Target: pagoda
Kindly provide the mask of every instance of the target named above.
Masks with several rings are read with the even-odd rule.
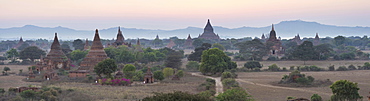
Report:
[[[49,52],[46,57],[43,58],[42,55],[39,63],[37,63],[37,67],[36,65],[38,71],[45,70],[51,70],[63,68],[62,69],[68,70],[70,69],[69,67],[70,63],[70,59],[68,59],[66,55],[63,53],[62,49],[58,40],[57,33],[55,33],[54,41],[53,42],[51,46],[51,48]]]
[[[220,39],[220,37],[214,33],[214,31],[209,19],[208,20],[206,26],[205,26],[203,34],[201,34],[198,38],[202,39],[211,40],[219,41]]]
[[[283,53],[282,44],[280,41],[280,40],[277,39],[275,29],[274,31],[274,26],[272,23],[272,31],[271,29],[269,38],[266,43],[268,43],[272,44],[271,49],[270,47],[271,51],[270,49],[270,55],[276,55],[281,54]]]
[[[121,30],[120,31],[120,27],[118,27],[118,31],[116,40],[112,43],[109,45],[107,46],[109,46],[117,47],[122,45],[131,46],[129,44],[124,42],[124,37]]]
[[[90,47],[88,41],[88,40],[87,38],[84,46],[84,50],[88,50]]]
[[[294,37],[292,41],[297,43],[297,45],[299,45],[303,42],[302,41],[298,33],[297,36]]]
[[[174,41],[170,39],[170,41],[167,45],[166,47],[171,49],[175,46],[177,45],[173,42]]]
[[[91,47],[90,50],[86,56],[80,64],[80,68],[78,69],[87,70],[93,70],[94,66],[101,61],[102,61],[108,58],[106,52],[105,54],[104,48],[100,40],[99,33],[98,34],[98,29],[96,29],[94,39]]]
[[[12,48],[17,49],[21,46],[21,45],[25,43],[22,38],[21,36],[20,39],[18,43]]]
[[[184,47],[186,49],[193,49],[194,48],[192,44],[193,42],[191,37],[190,34],[189,34],[185,42]]]
[[[320,44],[320,39],[318,35],[318,33],[316,33],[316,35],[313,41],[313,45],[316,46]]]

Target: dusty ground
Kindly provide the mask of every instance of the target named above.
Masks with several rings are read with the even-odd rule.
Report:
[[[299,88],[295,87],[285,87],[275,86],[271,85],[272,82],[279,81],[284,74],[288,74],[290,72],[247,72],[243,73],[238,73],[238,77],[237,81],[240,83],[241,87],[246,88],[249,93],[258,101],[285,101],[287,96],[299,97],[310,98],[314,93],[318,94],[323,97],[324,101],[329,100],[332,93],[329,86],[319,87],[303,87]],[[360,95],[365,97],[369,95],[370,87],[370,78],[367,77],[370,75],[370,70],[358,70],[354,71],[339,71],[331,72],[327,71],[323,72],[301,72],[307,76],[312,76],[316,79],[320,79],[324,80],[329,79],[334,82],[338,80],[344,80],[342,79],[348,80],[352,82],[357,82],[360,89],[359,91]]]
[[[10,88],[8,87],[17,87],[33,85],[41,85],[41,83],[35,82],[25,82],[21,80],[28,77],[24,76],[19,76],[15,75],[18,74],[20,69],[23,69],[23,72],[28,72],[28,67],[31,67],[28,65],[0,65],[0,67],[1,71],[2,71],[4,67],[8,67],[12,70],[7,72],[13,72],[17,74],[11,74],[8,76],[0,76],[0,88],[4,88],[6,91]]]
[[[145,98],[145,97],[153,95],[153,92],[162,92],[167,93],[175,91],[182,91],[191,93],[195,94],[201,92],[197,90],[197,88],[201,83],[205,82],[205,78],[194,76],[187,74],[186,76],[182,78],[183,79],[179,81],[165,80],[164,81],[159,83],[157,82],[153,84],[137,84],[127,87],[129,86],[114,86],[102,85],[98,85],[87,83],[63,83],[51,85],[49,86],[55,87],[59,87],[63,89],[73,89],[77,91],[82,92],[89,95],[95,99],[97,100],[112,101],[116,100],[120,101],[125,100],[137,100]]]

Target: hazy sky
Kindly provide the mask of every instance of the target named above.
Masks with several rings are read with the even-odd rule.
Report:
[[[366,26],[370,27],[370,0],[0,0],[0,28],[19,27],[29,24],[45,27],[54,27],[61,26],[75,29],[84,30],[102,29],[119,26],[130,28],[159,29],[174,29],[185,28],[189,26],[198,27],[204,27],[208,18],[209,18],[214,26],[221,26],[229,28],[235,28],[244,26],[257,27],[267,26],[273,23],[277,23],[281,21],[292,20],[316,21],[323,24],[345,26]]]

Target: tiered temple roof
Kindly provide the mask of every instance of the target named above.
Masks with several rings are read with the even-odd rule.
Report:
[[[202,34],[197,38],[203,39],[214,40],[219,41],[220,39],[220,37],[214,33],[214,31],[209,19],[208,20],[206,26],[205,26],[203,34]]]
[[[51,49],[47,55],[44,59],[43,61],[50,61],[48,60],[55,62],[63,62],[68,60],[68,59],[64,53],[63,53],[62,49],[58,40],[57,33],[55,33],[54,41],[53,42],[51,46]]]
[[[16,44],[18,45],[16,45],[12,48],[16,49],[21,46],[24,42],[21,36],[20,39],[18,43]]]
[[[270,48],[273,50],[270,50],[270,54],[273,55],[279,54],[283,54],[282,44],[278,38],[277,40],[275,29],[274,31],[274,26],[272,23],[272,28],[270,32],[270,36],[268,40],[267,39],[267,43],[271,43],[274,45]]]
[[[170,41],[167,45],[166,47],[169,48],[173,49],[171,48],[174,47],[176,44],[172,41],[174,40],[170,40]]]
[[[191,37],[189,33],[187,40],[185,41],[184,48],[189,49],[189,48],[193,48],[192,42],[193,44],[193,42]]]
[[[93,70],[94,66],[99,62],[104,60],[108,58],[106,52],[105,54],[104,48],[100,40],[99,33],[98,34],[98,29],[96,29],[94,39],[91,47],[90,50],[86,56],[80,64],[81,69],[86,69]]]
[[[315,46],[320,44],[320,39],[318,35],[318,33],[316,33],[316,35],[314,39],[313,44]]]
[[[84,50],[88,50],[90,47],[88,41],[88,40],[87,38],[84,46]]]

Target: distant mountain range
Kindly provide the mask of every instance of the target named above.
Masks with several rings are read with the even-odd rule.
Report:
[[[284,38],[292,38],[298,34],[302,37],[314,37],[317,32],[321,38],[326,37],[334,37],[339,35],[348,36],[359,36],[370,35],[370,27],[350,27],[342,26],[326,25],[315,22],[310,22],[299,20],[295,20],[291,21],[283,21],[277,24],[274,24],[275,32],[276,30],[277,36]],[[55,31],[56,33],[57,31],[59,39],[64,40],[73,40],[78,38],[83,39],[87,38],[92,39],[94,35],[94,29],[90,30],[77,30],[60,26],[56,27],[40,27],[33,25],[26,25],[22,27],[0,28],[0,40],[18,40],[20,36],[26,39],[53,39]],[[154,39],[157,34],[162,39],[167,39],[176,36],[181,39],[186,39],[189,33],[193,39],[199,36],[199,34],[203,33],[203,28],[193,27],[188,27],[183,29],[167,30],[153,30],[147,29],[127,28],[121,27],[122,33],[126,39],[132,39],[141,38]],[[269,34],[271,29],[271,25],[264,27],[247,27],[233,28],[233,29],[217,26],[217,23],[212,23],[214,28],[214,32],[222,38],[230,38],[257,37],[261,37],[262,33]],[[111,39],[116,37],[118,26],[113,28],[103,29],[99,29],[100,37],[104,39]]]

